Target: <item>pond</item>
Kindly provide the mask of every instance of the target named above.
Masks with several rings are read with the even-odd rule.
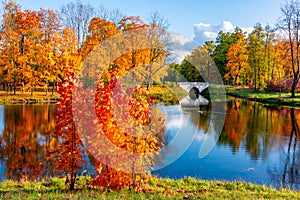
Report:
[[[208,134],[212,131],[210,122],[212,113],[209,105],[198,108],[186,108],[178,105],[172,106],[162,106],[161,112],[167,113],[167,121],[165,125],[164,139],[167,147],[161,153],[152,174],[162,177],[167,177],[176,179],[190,176],[210,180],[235,180],[270,185],[277,188],[281,187],[288,187],[296,190],[300,190],[300,150],[299,137],[300,109],[296,109],[284,107],[268,106],[262,104],[241,99],[229,98],[227,104],[224,128],[217,142],[208,155],[199,158],[199,152]],[[55,129],[55,105],[1,105],[0,110],[0,181],[7,179],[22,180],[29,176],[38,178],[52,176],[56,174],[53,164],[47,162],[46,152],[54,143],[51,134]],[[94,167],[87,161],[81,170],[79,174],[92,173]],[[193,140],[188,139],[193,135]]]

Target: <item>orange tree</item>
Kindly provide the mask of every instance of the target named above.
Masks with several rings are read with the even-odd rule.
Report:
[[[130,188],[139,188],[149,169],[153,164],[153,158],[155,154],[160,148],[162,144],[157,137],[162,130],[157,129],[158,124],[152,121],[162,123],[163,119],[157,113],[150,110],[152,103],[145,87],[138,86],[138,75],[130,72],[137,67],[145,67],[150,61],[150,54],[151,48],[148,48],[145,32],[147,31],[146,25],[140,25],[140,20],[138,24],[134,26],[135,20],[128,20],[127,18],[121,22],[129,23],[121,25],[125,27],[122,32],[106,40],[90,54],[87,60],[88,70],[95,70],[94,78],[99,79],[94,90],[85,86],[88,84],[82,83],[83,87],[81,91],[77,91],[77,99],[81,100],[72,104],[81,109],[79,113],[82,118],[78,124],[78,128],[85,132],[84,136],[89,152],[97,159],[96,166],[96,176],[93,182],[94,185],[106,186],[113,189]],[[94,98],[86,100],[87,92],[94,92]],[[95,113],[88,116],[83,113],[90,113],[91,108]],[[102,65],[107,65],[107,61],[111,61],[108,67],[102,67]],[[92,124],[86,125],[89,120]],[[88,132],[85,127],[90,127]],[[159,56],[157,60],[163,60]],[[94,107],[88,107],[93,103]],[[124,84],[118,84],[119,81]],[[84,72],[85,76],[88,72]],[[84,81],[87,79],[79,79]]]
[[[78,44],[73,30],[69,28],[65,28],[62,32],[62,37],[60,38],[60,53],[57,57],[57,65],[60,72],[60,80],[58,83],[58,92],[62,99],[58,102],[56,115],[57,119],[56,129],[54,133],[54,137],[56,140],[56,145],[53,146],[48,153],[49,157],[55,164],[56,169],[64,173],[67,177],[67,181],[70,185],[70,190],[74,189],[78,169],[81,168],[83,162],[82,155],[84,149],[82,141],[75,126],[74,117],[72,111],[72,95],[74,88],[74,80],[81,65],[81,57],[77,48]]]
[[[68,54],[65,64],[69,66],[68,70],[63,74],[65,78],[59,89],[62,99],[58,105],[57,117],[58,121],[55,134],[59,143],[52,152],[57,168],[69,175],[70,189],[74,189],[78,169],[83,162],[82,155],[84,149],[83,140],[88,151],[95,159],[96,174],[92,184],[98,186],[105,186],[112,189],[133,188],[138,189],[152,166],[154,157],[162,145],[158,137],[163,130],[159,127],[165,120],[158,115],[158,110],[151,109],[152,102],[146,89],[138,85],[137,76],[131,71],[138,67],[146,67],[150,60],[149,55],[152,48],[163,48],[150,46],[145,36],[147,26],[133,25],[135,21],[129,20],[130,24],[121,24],[127,28],[122,29],[110,22],[96,18],[91,21],[86,43],[80,51],[79,60],[84,59],[81,64],[71,62],[76,54]],[[157,60],[165,60],[158,56]],[[78,72],[78,66],[83,66]]]

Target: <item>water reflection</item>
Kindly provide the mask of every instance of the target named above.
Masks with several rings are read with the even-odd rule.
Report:
[[[214,124],[218,122],[218,115],[212,113],[210,104],[194,108],[181,106],[164,106],[163,109],[168,115],[163,137],[166,144],[173,144],[166,147],[157,161],[157,166],[164,165],[174,158],[178,158],[174,163],[152,173],[162,177],[181,178],[188,176],[206,179],[240,180],[262,184],[267,184],[276,187],[289,187],[296,190],[300,190],[300,154],[299,137],[300,109],[271,106],[265,106],[258,103],[232,98],[227,101],[225,124],[221,136],[214,139],[219,139],[217,144],[207,157],[200,159],[198,153],[208,134],[213,134]],[[52,163],[46,159],[46,151],[55,145],[55,141],[51,136],[55,128],[55,119],[54,114],[56,109],[55,105],[15,105],[11,106],[0,106],[0,179],[35,180],[42,176],[51,176],[56,173]],[[184,149],[190,141],[186,141],[185,133],[190,138],[194,137],[194,141],[188,149]],[[174,143],[174,138],[179,132],[182,136]],[[184,152],[183,156],[178,156],[180,151]]]
[[[179,104],[183,107],[195,107],[201,105],[208,105],[209,103],[209,101],[207,99],[200,95],[198,95],[197,98],[192,98],[189,96],[187,96],[181,100],[180,100]]]
[[[46,151],[51,145],[51,140],[50,136],[55,128],[55,119],[53,115],[55,111],[55,105],[14,105],[10,106],[1,106],[2,112],[3,110],[1,124],[2,128],[0,136],[0,158],[6,169],[2,168],[1,179],[29,180],[34,180],[41,176],[51,176],[54,169],[51,169],[51,164],[47,162],[46,155]]]
[[[156,171],[153,173],[163,177],[180,178],[188,176],[200,177],[206,179],[211,179],[240,180],[262,184],[267,184],[278,188],[281,186],[300,190],[299,173],[300,162],[299,157],[300,150],[298,140],[299,136],[300,110],[295,109],[265,106],[258,103],[245,100],[232,98],[228,100],[227,105],[225,124],[217,145],[209,155],[201,160],[198,156],[199,148],[203,144],[205,136],[211,133],[212,129],[212,115],[210,105],[202,106],[200,112],[196,112],[189,109],[183,109],[185,114],[189,115],[193,126],[197,127],[197,138],[192,145],[183,156],[170,166],[161,170]],[[164,157],[173,156],[169,154]],[[200,117],[200,122],[196,119]]]
[[[225,124],[224,133],[220,139],[219,145],[226,144],[232,147],[233,153],[243,148],[245,148],[251,159],[256,163],[263,161],[266,163],[260,168],[266,167],[266,170],[260,169],[270,175],[270,182],[277,187],[289,187],[295,189],[300,189],[300,184],[299,180],[300,176],[300,157],[299,152],[300,150],[298,141],[299,137],[300,109],[271,106],[264,106],[260,104],[239,99],[231,99],[227,104],[228,114],[226,118],[227,123]]]

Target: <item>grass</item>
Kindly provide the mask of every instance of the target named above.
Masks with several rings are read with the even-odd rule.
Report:
[[[56,91],[52,97],[51,92],[49,92],[48,96],[46,96],[45,92],[35,92],[33,96],[32,96],[30,92],[26,92],[22,93],[18,91],[16,95],[11,94],[13,93],[8,93],[5,91],[0,91],[0,104],[14,104],[35,103],[56,103],[60,98],[59,94]],[[178,103],[180,99],[184,98],[184,97],[189,94],[181,88],[176,86],[164,87],[166,86],[157,86],[155,85],[151,87],[150,91],[150,95],[152,95],[155,102],[163,102],[167,104],[174,104]]]
[[[226,93],[227,95],[246,99],[259,102],[270,105],[283,106],[296,107],[300,107],[300,94],[296,94],[296,98],[291,98],[291,93],[270,92],[263,92],[246,89],[240,89],[229,87],[230,88],[226,88]]]
[[[60,98],[58,93],[55,92],[53,96],[52,96],[50,91],[47,97],[45,93],[46,92],[34,92],[34,96],[33,94],[32,96],[30,92],[25,92],[23,93],[18,91],[16,94],[16,95],[9,93],[8,93],[5,91],[0,91],[0,104],[15,104],[34,103],[56,103],[59,99]]]
[[[169,104],[176,104],[183,98],[189,94],[184,90],[181,88],[177,86],[168,86],[170,87],[165,86],[153,85],[150,89],[150,95],[152,95],[155,100],[155,102],[163,102],[168,105]]]
[[[237,199],[300,199],[300,192],[294,192],[288,189],[282,189],[278,190],[264,186],[259,186],[242,182],[233,182],[211,181],[197,180],[193,178],[188,178],[177,180],[169,179],[149,178],[142,189],[138,192],[131,190],[112,191],[102,187],[89,187],[90,178],[81,177],[77,182],[76,190],[72,192],[68,191],[63,178],[53,178],[49,181],[31,182],[24,182],[20,183],[8,180],[0,184],[0,198],[3,199],[157,199]]]

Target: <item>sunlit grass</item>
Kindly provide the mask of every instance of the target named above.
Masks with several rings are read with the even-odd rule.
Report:
[[[150,87],[150,95],[154,96],[152,97],[155,101],[156,102],[163,102],[167,104],[176,104],[182,99],[188,95],[188,93],[184,90],[178,86],[159,86],[155,85]]]
[[[300,94],[296,94],[296,98],[291,98],[291,93],[275,92],[263,92],[246,89],[240,89],[228,88],[226,89],[227,95],[243,98],[255,101],[260,102],[271,105],[285,106],[296,107],[300,107]]]
[[[31,92],[23,92],[17,91],[15,95],[13,93],[4,91],[0,91],[0,104],[11,104],[30,103],[55,103],[60,97],[58,93],[56,91],[52,96],[51,90],[46,96],[46,92],[42,92],[38,91],[33,93],[33,95],[32,96]]]
[[[53,178],[48,182],[43,180],[39,182],[22,182],[20,183],[8,180],[0,184],[0,198],[3,199],[300,199],[300,192],[294,192],[288,189],[282,189],[278,190],[264,186],[260,186],[243,182],[211,181],[199,180],[192,178],[186,178],[178,180],[168,179],[162,179],[154,177],[147,180],[143,187],[138,190],[140,191],[130,190],[112,191],[102,187],[90,187],[90,178],[80,177],[77,182],[75,191],[70,192],[64,183],[66,179],[60,178]]]

